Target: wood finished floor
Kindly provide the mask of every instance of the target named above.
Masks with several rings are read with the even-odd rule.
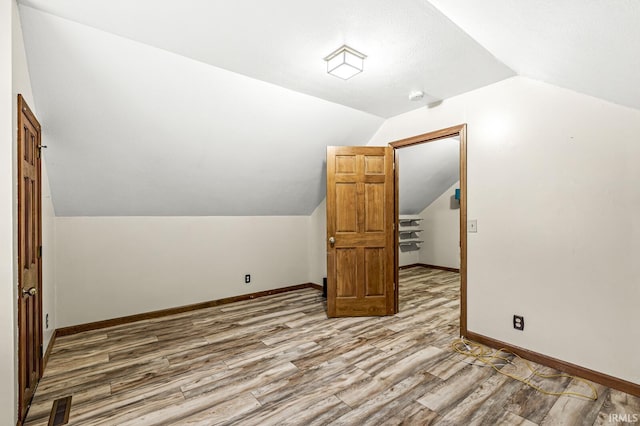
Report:
[[[69,425],[241,424],[246,425],[291,424],[314,425],[333,424],[356,425],[428,424],[459,425],[610,424],[611,414],[640,414],[640,399],[596,384],[600,398],[594,402],[568,397],[546,396],[489,368],[469,364],[469,360],[449,350],[449,344],[458,334],[458,274],[418,267],[401,271],[400,313],[392,317],[327,319],[323,300],[319,291],[308,289],[58,338],[28,414],[27,425],[46,425],[54,398],[73,395]],[[544,383],[549,389],[589,391],[577,381],[559,380]],[[523,364],[517,363],[503,367],[525,374]],[[542,366],[544,372],[554,371]]]

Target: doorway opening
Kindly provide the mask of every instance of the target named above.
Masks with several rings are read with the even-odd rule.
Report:
[[[452,291],[459,279],[459,336],[467,336],[467,302],[466,298],[467,274],[467,212],[466,123],[390,143],[394,150],[395,170],[395,229],[396,283],[400,283],[402,267],[402,282],[411,283],[413,278],[419,276],[423,280],[435,282],[442,294],[434,297],[452,297]],[[399,312],[402,287],[396,293],[396,312]],[[455,302],[451,300],[451,306],[455,306]],[[404,291],[413,291],[409,287]]]

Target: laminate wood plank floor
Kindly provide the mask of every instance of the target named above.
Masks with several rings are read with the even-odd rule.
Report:
[[[73,395],[69,425],[215,425],[219,424],[272,425],[355,425],[432,424],[455,425],[615,424],[613,414],[640,414],[640,399],[596,384],[600,397],[594,402],[575,398],[544,395],[485,366],[473,365],[470,360],[449,349],[459,330],[459,274],[417,267],[400,271],[400,313],[389,317],[327,319],[322,294],[311,288],[58,338],[28,414],[27,426],[46,425],[54,399]],[[552,390],[590,391],[578,381],[563,379],[543,384]],[[513,373],[529,373],[518,360],[506,366]],[[554,371],[542,366],[544,373]]]

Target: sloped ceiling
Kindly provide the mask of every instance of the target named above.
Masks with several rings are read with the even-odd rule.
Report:
[[[501,0],[429,0],[436,7],[503,62],[518,74],[604,99],[640,110],[640,0],[547,0],[525,1]]]
[[[45,155],[57,215],[273,215],[310,214],[325,195],[324,162],[326,145],[365,145],[385,118],[507,78],[517,73],[640,109],[640,55],[636,55],[640,39],[640,2],[628,0],[514,2],[505,0],[395,0],[258,1],[148,0],[21,0],[20,11],[37,112],[49,147]],[[364,72],[347,81],[327,75],[323,57],[345,43],[367,54]],[[413,89],[427,93],[422,102],[411,102],[406,98]]]
[[[503,79],[515,74],[425,0],[330,0],[316,1],[282,0],[273,1],[255,0],[214,1],[198,0],[23,0],[25,4],[61,17],[208,64],[383,117],[390,117],[421,106],[408,100],[409,91],[422,90],[427,94],[424,103],[438,101]],[[327,75],[324,57],[345,43],[367,55],[365,72],[347,82]]]
[[[402,148],[397,150],[399,158],[399,200],[400,214],[407,215],[416,215],[420,213],[455,183],[459,180],[459,154],[460,150],[459,137],[454,137]]]
[[[323,162],[327,145],[356,145],[366,143],[384,120],[380,117],[246,77],[29,8],[24,6],[21,10],[37,109],[48,145],[46,156],[56,214],[60,216],[195,215],[281,215],[310,214],[324,196]]]
[[[327,145],[365,145],[387,117],[506,78],[514,74],[428,3],[419,0],[329,1],[318,2],[245,0],[233,1],[171,0],[22,0],[20,10],[37,110],[49,149],[45,152],[56,214],[61,216],[196,215],[309,215],[325,196],[324,159]],[[323,57],[345,42],[367,54],[365,72],[346,82],[327,74]],[[421,103],[408,101],[409,90],[423,90],[428,94]]]

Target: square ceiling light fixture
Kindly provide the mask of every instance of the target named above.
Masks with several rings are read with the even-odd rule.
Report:
[[[344,45],[323,59],[327,62],[327,73],[346,80],[363,71],[363,65],[366,55],[365,55],[346,45]]]

